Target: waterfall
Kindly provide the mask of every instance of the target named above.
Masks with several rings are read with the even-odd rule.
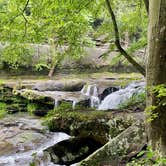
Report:
[[[54,108],[57,108],[59,106],[59,102],[58,99],[55,99],[54,102]]]
[[[73,100],[72,103],[72,108],[74,109],[77,103],[77,101]]]
[[[140,83],[135,83],[129,84],[126,88],[118,90],[118,91],[112,93],[104,98],[104,99],[101,103],[98,108],[98,110],[103,110],[116,109],[120,106],[118,105],[126,101],[130,98],[135,94],[137,94],[141,92],[143,92],[144,86],[145,88],[145,83],[143,82]]]
[[[100,100],[98,96],[98,89],[96,85],[85,85],[81,91],[82,94],[87,96],[90,97],[90,106],[93,108],[97,108],[99,106],[100,102]]]

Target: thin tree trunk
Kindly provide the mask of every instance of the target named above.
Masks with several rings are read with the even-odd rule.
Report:
[[[161,84],[165,84],[166,86],[166,0],[150,0],[149,3],[150,7],[149,8],[149,15],[150,23],[149,21],[148,42],[148,51],[147,70],[147,86],[150,87],[156,86]],[[160,104],[160,102],[155,94],[149,91],[147,95],[147,106],[151,106],[152,105],[157,106],[157,107],[153,112],[158,114],[158,116],[148,124],[148,134],[149,142],[153,149],[154,150],[160,151],[162,156],[166,157],[166,106],[162,105],[158,105]]]
[[[50,69],[49,72],[48,77],[51,78],[52,78],[52,77],[54,73],[55,67],[56,65],[53,64]]]
[[[122,47],[120,43],[120,37],[118,27],[116,21],[115,15],[114,14],[109,0],[105,0],[106,4],[108,8],[108,10],[111,16],[114,28],[115,36],[115,44],[122,55],[136,68],[141,74],[145,76],[146,74],[145,69],[134,60]]]

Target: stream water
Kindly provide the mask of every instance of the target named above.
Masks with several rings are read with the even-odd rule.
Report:
[[[101,101],[99,97],[98,89],[96,85],[92,85],[84,86],[82,90],[81,89],[81,93],[89,97],[90,99],[90,106],[93,107],[97,108],[99,110],[103,110],[116,109],[120,106],[118,105],[124,102],[130,98],[135,94],[136,94],[140,93],[144,91],[145,83],[143,82],[136,82],[128,85],[127,87],[114,92],[113,92],[105,97],[104,100]]]
[[[52,163],[48,154],[43,153],[43,150],[49,147],[54,145],[59,142],[70,138],[70,136],[64,133],[58,132],[53,133],[48,131],[44,126],[43,128],[41,120],[27,115],[26,113],[25,115],[16,117],[9,120],[7,118],[2,121],[0,121],[0,135],[1,133],[0,142],[0,166],[31,166],[29,165],[33,163],[37,164],[34,166],[56,166],[56,164]]]
[[[119,103],[120,104],[126,101],[130,98],[135,94],[137,94],[143,92],[145,87],[145,83],[144,82],[140,82],[138,83],[133,83],[129,84],[126,88],[118,90],[118,91],[112,93],[105,97],[103,101],[101,103],[98,108],[98,110],[104,110],[115,109],[119,107]]]

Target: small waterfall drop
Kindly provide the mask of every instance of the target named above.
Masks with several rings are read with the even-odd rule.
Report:
[[[90,97],[90,106],[93,108],[97,108],[99,106],[100,102],[100,100],[98,96],[98,89],[96,85],[85,85],[81,91],[82,94],[87,96]]]
[[[73,100],[72,103],[72,108],[74,109],[76,107],[77,101]]]
[[[103,110],[116,109],[120,106],[118,105],[124,102],[130,98],[135,94],[137,94],[144,91],[145,83],[143,82],[139,83],[133,83],[129,84],[126,88],[118,90],[118,91],[112,93],[104,98],[104,99],[101,103],[98,108],[98,110]]]
[[[56,98],[54,101],[54,108],[57,108],[59,106],[59,102]]]

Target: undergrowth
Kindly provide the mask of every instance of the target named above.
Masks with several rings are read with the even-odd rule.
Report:
[[[145,92],[140,92],[142,93],[135,94],[130,98],[124,102],[119,105],[119,109],[123,109],[127,108],[131,106],[139,105],[139,104],[143,105],[144,104],[145,106],[146,97]]]
[[[0,102],[0,118],[6,117],[4,116],[7,114],[6,107],[7,107],[6,103]]]

